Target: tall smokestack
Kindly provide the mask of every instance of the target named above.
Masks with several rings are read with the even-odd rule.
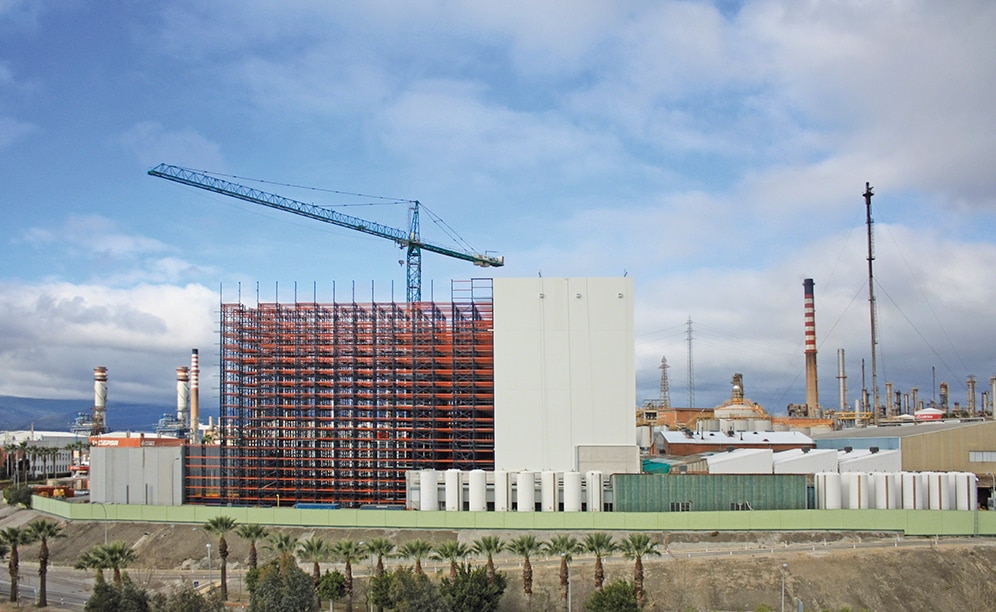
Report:
[[[190,429],[191,441],[195,443],[200,442],[199,417],[199,360],[198,349],[192,349],[190,373]]]
[[[814,280],[810,278],[804,280],[805,314],[805,346],[806,368],[806,395],[807,415],[811,417],[819,416],[818,380],[817,371],[817,352],[815,322],[814,291]]]
[[[189,368],[184,366],[176,368],[177,394],[177,419],[183,428],[189,428],[189,417],[188,404],[190,396],[189,385]]]
[[[840,412],[848,412],[847,393],[847,379],[845,367],[845,350],[842,348],[837,350],[838,364],[838,372],[837,376],[839,388],[839,408]]]
[[[107,432],[106,419],[107,383],[108,377],[107,372],[107,368],[103,366],[94,367],[94,401],[91,430],[91,435],[100,435]]]
[[[967,379],[968,395],[967,409],[970,416],[975,416],[976,412],[976,378],[974,375],[970,375]]]

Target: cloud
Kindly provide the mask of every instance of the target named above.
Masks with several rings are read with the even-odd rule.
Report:
[[[31,133],[36,131],[37,127],[29,122],[20,121],[11,117],[6,117],[0,116],[0,150],[7,148],[17,141]]]
[[[120,135],[119,140],[122,146],[133,154],[139,162],[146,166],[152,166],[163,162],[180,164],[191,167],[219,171],[224,168],[220,147],[192,129],[184,129],[176,131],[168,131],[158,122],[142,122],[136,124]]]
[[[33,397],[87,397],[91,392],[92,368],[100,364],[108,367],[122,399],[146,401],[155,396],[170,398],[171,377],[193,347],[201,347],[209,370],[214,360],[208,347],[214,343],[215,315],[218,299],[216,292],[199,285],[178,286],[146,284],[115,290],[105,286],[62,283],[13,284],[3,282],[0,286],[0,334],[6,339],[0,350],[0,365],[8,374],[0,383],[0,394]]]
[[[126,233],[119,230],[115,221],[99,215],[70,215],[62,225],[57,227],[33,227],[25,231],[22,237],[24,242],[48,249],[55,246],[86,257],[109,257],[123,259],[153,253],[168,251],[170,247],[158,240],[140,235]]]

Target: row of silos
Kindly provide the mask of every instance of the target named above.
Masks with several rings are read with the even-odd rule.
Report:
[[[528,512],[539,510],[546,512],[563,512],[601,511],[604,503],[604,479],[601,471],[590,471],[585,474],[573,471],[564,472],[548,471],[537,472],[527,470],[516,472],[497,470],[491,473],[478,469],[467,471],[452,469],[444,471],[425,469],[418,471],[419,509],[425,511],[462,511],[466,505],[470,511],[488,511],[491,498],[494,511],[503,512],[511,511]]]
[[[899,509],[922,510],[974,510],[977,505],[976,475],[969,472],[842,472],[822,472],[814,475],[817,509]]]

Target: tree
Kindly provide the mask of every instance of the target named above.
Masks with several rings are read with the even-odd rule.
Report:
[[[398,556],[405,559],[410,559],[414,560],[414,570],[417,575],[424,575],[421,563],[421,561],[429,556],[432,551],[432,545],[427,541],[420,539],[416,539],[405,543],[398,548]]]
[[[479,555],[484,555],[486,558],[486,572],[489,584],[494,584],[495,580],[495,570],[493,556],[500,553],[505,549],[505,545],[499,536],[485,535],[480,538],[473,543],[472,548],[473,553]]]
[[[266,549],[276,553],[280,558],[287,557],[293,558],[297,545],[296,539],[291,535],[287,533],[272,533],[267,538],[267,542]]]
[[[249,551],[248,564],[250,569],[257,569],[257,552],[256,543],[261,540],[267,537],[267,530],[263,525],[246,523],[238,526],[235,532],[239,536],[249,542]]]
[[[446,604],[439,590],[424,573],[420,574],[407,567],[398,567],[391,571],[387,571],[380,577],[373,580],[371,591],[373,604],[399,612],[449,612],[450,608]]]
[[[111,585],[104,582],[95,583],[92,593],[86,604],[84,609],[88,611],[101,612],[108,610],[113,610],[117,612],[148,612],[150,605],[148,593],[137,587],[126,575],[121,585]]]
[[[104,584],[105,580],[103,570],[109,569],[110,565],[107,561],[106,552],[102,546],[95,546],[80,554],[74,566],[75,569],[84,570],[91,570],[95,571],[95,582]]]
[[[543,544],[544,553],[553,557],[560,557],[560,570],[561,598],[566,604],[568,596],[570,576],[569,573],[569,563],[573,560],[573,555],[582,551],[580,542],[575,537],[567,535],[558,535],[553,537],[547,542]]]
[[[585,612],[638,612],[639,606],[634,585],[624,580],[616,580],[603,589],[593,593],[584,606]]]
[[[383,558],[391,556],[395,549],[395,544],[388,539],[383,537],[372,538],[366,545],[367,550],[370,554],[376,557],[376,566],[375,570],[378,577],[382,576],[384,572]]]
[[[56,538],[65,537],[61,527],[56,523],[42,519],[38,519],[28,524],[28,530],[32,539],[40,542],[38,557],[39,565],[39,586],[38,607],[47,607],[47,574],[49,558],[48,540]]]
[[[327,570],[319,581],[317,591],[320,598],[332,601],[340,599],[345,595],[345,576],[337,570],[331,571]]]
[[[290,555],[282,555],[279,560],[271,562],[259,569],[259,578],[250,591],[250,612],[318,612],[319,602],[311,577],[298,567]]]
[[[642,607],[644,598],[644,575],[642,559],[649,556],[660,556],[662,552],[658,550],[659,543],[651,540],[650,536],[644,533],[633,533],[619,543],[619,548],[625,558],[634,560],[634,583],[638,604]]]
[[[595,555],[595,588],[599,591],[603,590],[604,577],[603,558],[609,556],[618,549],[616,544],[615,544],[611,535],[603,532],[587,533],[582,542],[582,549],[586,552]]]
[[[16,505],[20,505],[26,508],[30,508],[33,491],[31,487],[25,484],[20,484],[3,489],[3,495],[7,504],[12,506]]]
[[[0,531],[0,541],[9,546],[8,561],[8,567],[10,579],[10,602],[18,602],[19,553],[18,546],[28,544],[32,541],[31,536],[26,528],[18,527],[8,527]]]
[[[300,560],[304,562],[309,562],[313,564],[313,573],[312,575],[314,587],[317,589],[321,577],[320,568],[320,563],[329,559],[333,550],[327,541],[317,536],[314,536],[299,543],[297,549],[297,555]]]
[[[224,603],[216,593],[204,597],[189,581],[174,587],[165,592],[160,592],[153,595],[150,601],[150,609],[154,612],[222,612],[224,608]]]
[[[466,565],[460,565],[456,579],[443,578],[440,585],[440,592],[452,612],[496,612],[507,585],[506,578],[502,574],[495,575],[493,579],[489,577],[486,568],[471,569]]]
[[[366,556],[366,550],[364,546],[352,540],[344,539],[336,542],[333,547],[333,554],[337,559],[345,564],[345,588],[346,594],[350,601],[350,608],[352,604],[353,586],[352,564]]]
[[[531,600],[532,593],[533,575],[530,558],[533,555],[540,552],[541,548],[540,544],[533,535],[523,535],[511,540],[508,544],[507,549],[523,558],[522,573],[522,581],[523,591],[527,598]]]
[[[136,559],[136,552],[128,544],[118,541],[106,545],[102,545],[95,547],[97,550],[96,554],[98,558],[102,558],[107,568],[111,569],[113,573],[113,580],[114,584],[118,589],[122,588],[123,582],[122,575],[122,571],[128,567]]]
[[[450,571],[449,575],[451,580],[456,580],[458,571],[457,568],[458,563],[470,555],[471,549],[465,544],[456,540],[447,540],[436,546],[431,555],[431,559],[450,562]]]
[[[231,517],[222,515],[214,517],[205,523],[204,528],[209,534],[216,535],[219,539],[218,550],[218,554],[220,558],[220,589],[222,600],[228,600],[227,581],[227,558],[229,554],[228,547],[225,535],[236,528],[236,520]]]

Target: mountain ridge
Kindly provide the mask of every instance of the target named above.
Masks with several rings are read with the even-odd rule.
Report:
[[[81,412],[89,414],[92,410],[92,401],[76,399],[54,399],[30,398],[0,395],[0,430],[24,430],[33,429],[43,431],[68,431],[77,414]],[[154,431],[157,423],[163,414],[175,414],[176,406],[116,401],[107,405],[107,423],[109,430]]]

